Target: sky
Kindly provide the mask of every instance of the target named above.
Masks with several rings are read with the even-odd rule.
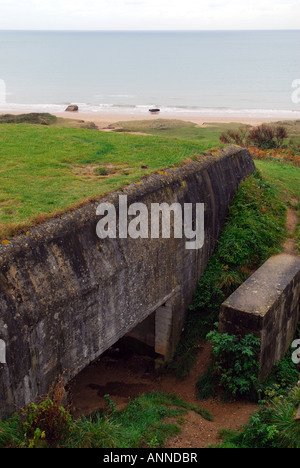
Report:
[[[223,30],[232,29],[300,29],[300,0],[0,0],[0,30],[136,30],[200,30],[219,29]]]

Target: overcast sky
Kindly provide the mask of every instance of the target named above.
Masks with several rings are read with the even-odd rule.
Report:
[[[0,0],[0,29],[22,29],[87,30],[179,30],[228,29],[300,29],[300,0]]]

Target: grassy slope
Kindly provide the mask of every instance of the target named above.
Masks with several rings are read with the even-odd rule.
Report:
[[[53,123],[49,116],[42,115],[38,117],[50,120],[50,126],[25,124],[0,124],[0,239],[11,236],[21,228],[26,228],[35,222],[55,214],[61,213],[84,202],[121,187],[154,171],[179,164],[189,157],[213,147],[220,146],[219,135],[227,129],[237,129],[240,125],[236,123],[228,124],[211,124],[201,127],[189,122],[159,119],[155,120],[124,122],[114,124],[122,133],[99,132],[92,129],[72,128],[74,122],[69,119],[56,119]],[[290,166],[257,160],[256,165],[268,179],[275,181],[282,193],[282,201],[286,202],[293,198],[300,199],[299,188],[299,179],[300,169]],[[287,126],[292,138],[300,138],[300,121]],[[147,133],[149,136],[127,134],[126,131]],[[62,124],[72,127],[61,127]]]
[[[280,163],[265,161],[255,161],[256,166],[264,175],[268,180],[276,184],[279,190],[282,201],[287,202],[292,199],[296,198],[300,201],[300,169],[294,166]]]
[[[211,145],[220,146],[219,138],[221,133],[230,130],[239,130],[237,129],[243,125],[236,123],[210,123],[200,127],[193,123],[179,120],[165,119],[159,119],[151,121],[147,120],[135,121],[126,121],[118,122],[112,125],[111,128],[115,128],[119,131],[130,132],[141,132],[156,136],[162,136],[166,137],[200,142],[209,148]]]
[[[272,182],[277,187],[281,201],[287,205],[298,211],[298,224],[294,236],[296,243],[296,248],[300,254],[300,168],[282,163],[277,163],[266,161],[254,161],[257,167],[268,181]]]
[[[121,187],[130,182],[139,180],[142,176],[157,170],[178,165],[187,159],[203,151],[213,144],[156,137],[100,132],[88,129],[62,128],[24,124],[1,124],[0,132],[0,239],[11,235],[19,228],[28,226],[41,217],[64,211],[81,203]],[[103,172],[109,174],[103,176]]]

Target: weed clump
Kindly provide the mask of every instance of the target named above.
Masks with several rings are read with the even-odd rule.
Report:
[[[227,144],[235,144],[246,147],[250,146],[254,146],[263,149],[271,149],[278,148],[282,147],[284,141],[288,136],[287,131],[285,127],[280,125],[275,125],[264,124],[250,129],[247,127],[240,127],[239,131],[234,131],[230,130],[220,136],[220,142]]]

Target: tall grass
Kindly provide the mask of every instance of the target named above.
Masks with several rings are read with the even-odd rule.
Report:
[[[300,388],[297,386],[290,390],[289,394],[284,396],[275,397],[269,402],[263,405],[260,411],[251,416],[249,423],[245,425],[241,431],[223,431],[219,434],[224,441],[216,446],[219,448],[300,448],[300,422],[295,420],[295,415],[300,402]]]
[[[207,420],[212,421],[212,414],[196,405],[187,403],[176,396],[158,392],[147,393],[132,399],[124,410],[118,411],[113,401],[106,394],[107,409],[87,417],[83,417],[75,420],[68,411],[57,402],[47,398],[37,405],[31,403],[23,409],[20,415],[14,414],[11,418],[0,421],[0,448],[14,447],[21,448],[45,448],[49,447],[64,448],[154,448],[163,447],[168,438],[179,433],[183,415],[192,410]],[[57,416],[53,422],[53,410]],[[53,437],[53,428],[55,428],[56,437]]]

